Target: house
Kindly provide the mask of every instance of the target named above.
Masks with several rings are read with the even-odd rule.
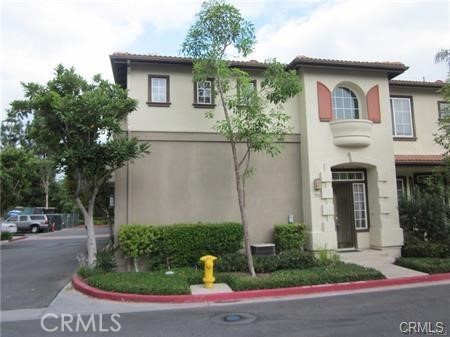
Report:
[[[432,141],[444,104],[438,92],[443,82],[401,81],[393,79],[409,68],[399,62],[361,62],[319,59],[298,56],[287,67],[296,70],[303,85],[303,91],[284,105],[293,132],[286,137],[282,153],[274,158],[260,154],[252,157],[256,175],[248,181],[247,207],[251,241],[255,243],[272,241],[273,225],[290,221],[303,222],[308,226],[308,249],[381,249],[395,256],[399,255],[403,240],[397,206],[397,193],[404,193],[442,162],[442,149]],[[137,110],[130,114],[123,124],[129,135],[151,142],[151,154],[117,171],[115,178],[115,232],[123,223],[141,223],[164,224],[231,220],[239,221],[230,147],[221,136],[212,131],[214,121],[204,118],[205,111],[212,111],[222,119],[222,112],[212,94],[214,82],[194,83],[192,77],[192,60],[187,58],[117,53],[110,56],[115,82],[129,90],[129,95],[139,101]],[[266,64],[254,61],[236,62],[232,65],[246,70],[252,77],[256,86],[260,86]]]

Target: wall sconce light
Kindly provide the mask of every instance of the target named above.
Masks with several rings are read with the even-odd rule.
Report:
[[[313,182],[314,190],[319,191],[321,188],[321,179],[319,178],[315,178]]]
[[[294,222],[294,216],[293,214],[289,214],[288,217],[288,222],[289,224],[293,224]]]

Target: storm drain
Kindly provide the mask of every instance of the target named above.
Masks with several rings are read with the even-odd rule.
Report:
[[[249,324],[253,322],[258,318],[254,315],[249,313],[222,313],[224,314],[217,315],[211,318],[211,321],[217,324],[228,325],[240,325]]]

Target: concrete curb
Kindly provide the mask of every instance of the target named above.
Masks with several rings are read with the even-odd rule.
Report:
[[[202,295],[148,295],[140,294],[120,293],[102,290],[91,286],[86,283],[77,275],[72,276],[72,284],[75,289],[87,295],[102,299],[125,302],[176,303],[222,302],[249,299],[290,296],[341,291],[345,291],[410,284],[428,282],[450,280],[450,273],[437,274],[388,279],[363,281],[316,285],[285,288],[240,291],[229,293],[222,293]]]

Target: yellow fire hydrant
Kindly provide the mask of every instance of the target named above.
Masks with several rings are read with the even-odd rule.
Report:
[[[215,281],[215,276],[214,278],[213,273],[214,261],[217,260],[217,257],[210,255],[206,255],[202,257],[201,256],[200,261],[204,262],[204,275],[203,280],[205,288],[212,288]]]

